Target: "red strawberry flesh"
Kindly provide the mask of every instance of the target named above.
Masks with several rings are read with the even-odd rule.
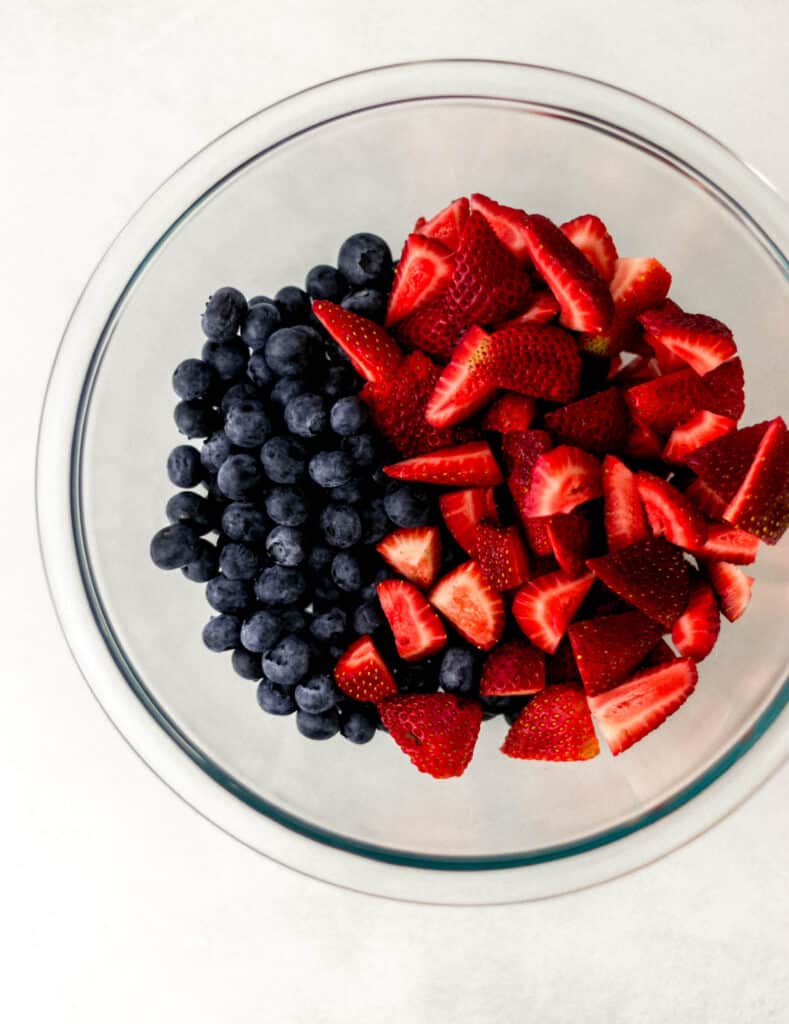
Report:
[[[570,623],[583,602],[594,580],[592,574],[587,572],[576,578],[572,578],[562,571],[558,570],[528,581],[516,594],[512,611],[518,625],[535,646],[550,654],[555,652]]]
[[[469,554],[473,554],[476,543],[476,525],[484,518],[495,523],[498,516],[493,488],[468,488],[442,494],[439,499],[439,507],[446,526],[459,545]]]
[[[398,655],[406,661],[422,660],[434,654],[446,644],[447,636],[442,623],[425,598],[414,585],[406,581],[394,579],[381,582],[376,586],[379,602],[393,634]]]
[[[592,720],[583,691],[571,684],[565,683],[548,687],[529,702],[512,725],[501,749],[504,754],[512,758],[561,762],[588,760],[598,755],[599,747]]]
[[[455,486],[473,485],[478,486],[488,486],[500,484],[503,478],[489,445],[481,440],[454,447],[435,451],[384,467],[384,473],[395,479]]]
[[[636,477],[639,496],[646,512],[651,530],[657,536],[663,535],[671,543],[689,550],[693,550],[703,544],[707,534],[707,528],[705,519],[692,502],[668,482],[650,473],[641,470]]]
[[[338,688],[345,694],[353,699],[365,702],[376,702],[397,693],[397,687],[393,677],[372,640],[369,636],[363,636],[348,647],[335,666],[334,675]]]
[[[402,359],[402,351],[382,327],[367,319],[327,300],[315,300],[312,305],[314,314],[333,339],[346,354],[354,368],[365,380],[373,382],[386,382],[397,371]]]
[[[472,645],[488,651],[498,643],[505,625],[505,607],[502,597],[491,588],[476,561],[469,561],[461,565],[440,580],[430,593],[429,600]]]
[[[426,527],[404,528],[391,533],[376,545],[376,549],[383,559],[405,578],[423,589],[431,586],[435,579],[441,561],[441,537],[437,527],[427,526]]]
[[[717,641],[720,629],[720,614],[717,600],[711,587],[699,576],[691,581],[689,601],[686,610],[676,621],[672,629],[671,639],[681,657],[691,657],[696,663],[708,656]]]
[[[410,234],[407,239],[398,264],[388,302],[386,321],[387,328],[402,320],[445,290],[453,273],[449,250],[441,243],[418,234]]]
[[[407,755],[418,770],[438,779],[456,777],[463,774],[471,761],[479,732],[482,718],[482,707],[476,702],[445,693],[400,695],[384,701],[379,708],[382,721],[394,741]]]
[[[703,567],[710,582],[717,596],[721,610],[729,621],[734,622],[743,614],[749,603],[754,582],[754,578],[745,573],[739,566],[725,561],[708,561],[703,563]]]
[[[481,214],[495,233],[500,242],[519,260],[525,260],[528,256],[528,246],[525,234],[527,216],[524,211],[499,203],[480,193],[473,193],[470,198],[470,209]]]
[[[649,539],[649,534],[645,514],[639,495],[635,476],[618,458],[608,454],[604,459],[602,472],[604,505],[604,521],[609,550],[617,550]]]
[[[602,495],[601,465],[596,458],[583,450],[567,445],[561,445],[538,457],[533,469],[529,490],[520,507],[521,513],[530,516],[549,516],[556,513],[569,512],[579,505]]]
[[[592,214],[586,214],[577,217],[561,225],[561,230],[574,245],[584,254],[603,280],[607,283],[611,282],[615,272],[618,255],[614,242],[605,225],[600,218]]]
[[[704,375],[732,357],[736,354],[736,346],[730,329],[718,320],[702,314],[691,314],[669,308],[654,309],[641,313],[638,319],[645,328],[647,342],[664,349],[693,368],[700,375]]]
[[[467,198],[462,197],[455,200],[428,220],[420,217],[413,230],[424,236],[438,241],[444,245],[450,250],[454,250],[457,246],[464,226],[469,214],[469,203]]]
[[[631,611],[620,614],[603,616],[574,623],[568,628],[568,634],[575,656],[578,668],[587,694],[595,695],[613,687],[626,678],[630,672],[638,666],[661,638],[663,628],[641,612]]]

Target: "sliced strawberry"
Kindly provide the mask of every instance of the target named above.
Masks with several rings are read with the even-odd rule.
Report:
[[[565,683],[550,687],[533,698],[521,712],[511,727],[501,748],[504,754],[513,758],[562,762],[587,760],[599,755],[599,746],[592,720],[583,692],[573,685]]]
[[[462,197],[455,200],[428,220],[420,217],[413,230],[428,238],[437,240],[452,251],[457,247],[461,234],[469,213],[469,203],[467,198]]]
[[[523,510],[527,516],[547,516],[562,512],[570,512],[578,505],[602,495],[602,480],[600,463],[595,457],[578,448],[567,445],[562,445],[538,457],[533,470],[530,487],[523,503]]]
[[[623,450],[624,454],[630,457],[650,460],[660,458],[663,446],[661,439],[654,429],[643,422],[630,411],[630,427]]]
[[[627,354],[618,354],[611,360],[608,377],[609,382],[619,385],[625,385],[655,379],[661,372],[654,358],[650,355],[641,355],[634,357]]]
[[[536,415],[536,400],[513,392],[504,392],[486,411],[482,424],[484,430],[503,433],[528,430]]]
[[[631,605],[670,629],[687,605],[689,589],[687,565],[681,552],[662,537],[658,537],[587,561],[587,565],[602,582]]]
[[[690,657],[697,663],[707,657],[716,643],[720,630],[720,613],[715,595],[711,587],[698,575],[691,580],[689,601],[686,610],[676,621],[672,629],[672,641],[682,657]]]
[[[743,416],[745,406],[744,385],[744,375],[741,359],[737,357],[722,364],[707,374],[700,382],[702,392],[701,407],[719,415],[739,420]]]
[[[635,476],[640,498],[646,512],[651,530],[657,536],[664,535],[668,541],[687,550],[694,550],[704,543],[707,535],[707,527],[705,518],[697,509],[694,504],[671,484],[653,474],[642,471]]]
[[[569,640],[566,635],[560,642],[555,652],[546,657],[546,685],[570,682],[580,685],[581,681],[576,662]]]
[[[668,434],[680,423],[684,422],[699,409],[698,376],[693,370],[687,369],[656,378],[634,386],[625,391],[625,398],[632,413],[637,419],[662,434]]]
[[[629,420],[626,405],[618,388],[609,388],[545,414],[545,422],[561,442],[578,446],[587,450],[604,453],[619,450],[624,445],[629,429]]]
[[[707,529],[707,537],[703,545],[693,550],[693,554],[704,559],[722,560],[736,564],[750,564],[754,562],[758,551],[759,538],[745,531],[726,524],[710,523]]]
[[[617,756],[659,726],[682,705],[695,688],[698,676],[695,663],[689,658],[679,658],[670,663],[641,671],[619,686],[588,699],[589,707],[603,734],[612,753]]]
[[[546,289],[533,293],[529,306],[523,312],[499,325],[497,329],[503,329],[530,323],[546,324],[556,319],[560,311],[559,305],[552,293]]]
[[[638,666],[661,638],[662,627],[639,611],[630,611],[620,614],[608,615],[573,623],[567,631],[586,692],[591,696],[608,690],[626,678],[630,672]]]
[[[610,454],[604,458],[602,472],[604,507],[604,521],[609,550],[618,550],[648,539],[649,535],[646,518],[634,474],[618,459]]]
[[[546,530],[553,554],[561,569],[569,575],[574,577],[580,575],[584,570],[586,560],[590,553],[591,531],[590,523],[586,516],[576,510],[572,512],[556,514],[546,520]]]
[[[483,216],[500,241],[515,257],[521,261],[528,257],[528,247],[525,228],[527,220],[527,214],[522,210],[501,204],[480,193],[473,193],[471,197],[470,206],[472,211],[477,211]]]
[[[721,610],[729,621],[734,622],[743,614],[749,602],[754,582],[754,578],[748,575],[737,565],[723,561],[706,561],[702,565],[717,596]]]
[[[690,366],[700,375],[704,375],[736,354],[736,347],[731,330],[718,320],[703,314],[690,314],[677,309],[664,308],[647,310],[637,317],[646,331],[646,340],[657,350],[665,350]]]
[[[370,637],[362,636],[348,647],[335,666],[334,675],[338,688],[350,698],[364,702],[376,702],[397,693],[397,687],[394,679]]]
[[[397,339],[407,347],[420,350],[444,362],[448,360],[463,330],[458,313],[449,303],[445,292],[421,306],[412,314],[396,325],[394,329]]]
[[[445,427],[468,418],[489,402],[495,393],[497,375],[492,356],[493,346],[491,336],[479,326],[473,326],[465,333],[452,354],[451,360],[440,375],[428,403],[425,414],[427,421],[437,427]]]
[[[646,657],[639,668],[643,669],[667,664],[674,661],[677,656],[665,639],[661,639]]]
[[[604,223],[594,214],[586,214],[577,217],[561,225],[561,230],[568,238],[585,256],[606,283],[611,282],[615,272],[618,255],[615,244]]]
[[[529,565],[527,552],[517,526],[513,525],[504,527],[482,520],[476,527],[473,553],[483,575],[491,587],[498,592],[514,589],[524,583],[529,578]]]
[[[613,278],[609,284],[615,312],[609,324],[582,337],[581,344],[584,350],[603,356],[614,356],[623,349],[633,351],[640,336],[640,329],[635,318],[639,314],[662,303],[665,299],[671,284],[671,275],[659,261],[653,258],[639,258],[621,257],[617,259]]]
[[[536,693],[545,688],[545,655],[526,640],[516,639],[497,646],[488,656],[484,664],[480,684],[480,694],[485,697],[528,695]]]
[[[555,561],[553,545],[548,529],[549,524],[554,517],[543,517],[539,518],[523,518],[522,523],[526,537],[528,546],[534,554],[540,558]]]
[[[327,300],[315,300],[312,305],[313,312],[332,338],[346,354],[354,368],[365,380],[373,382],[388,381],[398,370],[404,354],[385,330],[370,320]]]
[[[687,485],[684,492],[704,514],[711,518],[720,518],[725,510],[727,503],[717,492],[700,478],[696,478]]]
[[[418,770],[439,779],[455,777],[463,774],[472,758],[482,719],[482,709],[479,703],[447,693],[413,693],[394,697],[383,702],[379,708],[382,722],[394,741],[409,758]]]
[[[583,602],[595,578],[589,572],[573,579],[562,571],[558,570],[527,582],[516,594],[512,609],[513,614],[520,628],[533,644],[549,654],[555,652],[570,623]]]
[[[688,363],[667,347],[663,346],[654,334],[650,334],[642,327],[641,341],[647,351],[652,353],[661,373],[666,374],[687,368]],[[655,311],[660,314],[671,313],[685,315],[681,307],[670,299],[666,299],[663,303],[646,312],[645,316]]]
[[[439,499],[439,507],[446,526],[461,548],[469,554],[473,554],[476,542],[476,526],[483,518],[496,523],[498,516],[493,488],[468,488],[442,494]]]
[[[505,607],[501,595],[495,592],[487,582],[478,564],[473,560],[459,566],[439,581],[428,596],[430,601],[470,643],[483,650],[489,650],[499,641],[505,625]]]
[[[422,588],[430,587],[436,578],[441,559],[441,537],[437,526],[420,527],[399,529],[386,537],[376,545],[376,549],[383,559],[401,575],[411,582]]]
[[[753,462],[737,491],[728,504],[723,514],[725,520],[758,537],[769,545],[775,545],[789,527],[789,432],[783,419],[778,417],[770,422],[756,452]]]
[[[423,595],[410,583],[396,578],[380,582],[376,588],[380,604],[393,634],[398,655],[406,661],[423,660],[440,650],[447,643],[447,635],[442,623]]]
[[[757,458],[757,453],[770,427],[770,423],[767,421],[733,431],[697,450],[687,457],[685,462],[715,493],[726,504],[733,500]]]
[[[386,326],[390,326],[402,320],[445,290],[452,274],[453,266],[449,250],[439,242],[415,233],[407,237],[396,271],[387,307]]]
[[[507,483],[515,504],[527,530],[527,538],[536,554],[550,554],[552,550],[545,530],[536,530],[544,535],[546,546],[540,551],[533,545],[527,522],[530,513],[526,512],[534,468],[540,456],[548,452],[552,445],[551,437],[546,431],[536,430],[508,433],[502,436],[502,452],[507,472]]]
[[[391,478],[452,486],[494,486],[502,482],[503,477],[488,443],[483,441],[474,441],[466,444],[435,451],[384,467],[384,472]]]
[[[667,462],[683,463],[687,456],[699,448],[729,433],[736,428],[736,420],[707,411],[702,409],[673,430],[663,452],[663,457]]]

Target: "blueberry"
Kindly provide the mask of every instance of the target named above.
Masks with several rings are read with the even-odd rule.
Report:
[[[366,600],[358,606],[354,612],[352,622],[353,630],[360,635],[372,634],[383,625],[384,619],[377,600]]]
[[[383,324],[386,316],[387,306],[387,295],[379,290],[370,288],[364,288],[348,294],[341,302],[342,307],[350,311],[373,321],[379,324]]]
[[[288,715],[293,713],[297,708],[292,694],[264,678],[258,685],[256,697],[259,705],[266,713],[277,715]]]
[[[197,449],[190,445],[179,445],[172,450],[167,461],[167,473],[170,480],[175,486],[186,488],[192,488],[201,481],[203,475],[201,461],[201,456]]]
[[[311,478],[317,485],[323,488],[333,488],[341,486],[351,480],[354,470],[353,460],[347,453],[337,450],[335,451],[322,451],[315,454],[310,460],[308,466],[308,471]]]
[[[240,339],[234,338],[227,341],[219,341],[207,340],[203,346],[201,353],[202,358],[213,367],[216,375],[221,381],[230,381],[241,375],[245,370],[249,356],[249,351]]]
[[[243,622],[240,632],[240,641],[244,648],[255,653],[261,653],[273,647],[281,637],[283,630],[282,621],[277,614],[269,610],[263,609],[255,612]]]
[[[327,610],[332,610],[337,604],[342,599],[343,595],[335,585],[330,577],[320,577],[314,581],[312,590],[313,606],[315,611],[321,613]]]
[[[346,503],[350,505],[357,504],[363,500],[365,496],[362,484],[358,479],[351,479],[345,484],[329,489],[329,496],[332,502],[339,503]]]
[[[259,680],[262,676],[262,667],[260,654],[254,653],[242,647],[238,647],[233,651],[232,658],[232,666],[235,672],[244,679],[253,680]]]
[[[334,607],[323,613],[314,616],[310,625],[310,634],[321,643],[327,643],[338,640],[344,636],[347,625],[346,613],[340,608]]]
[[[263,403],[256,399],[243,399],[230,406],[225,418],[225,432],[233,444],[243,448],[260,447],[271,434],[271,424],[264,407]]]
[[[286,286],[279,290],[274,297],[275,304],[280,314],[283,323],[287,325],[305,324],[311,315],[311,304],[308,295],[300,288],[293,286]]]
[[[298,609],[292,608],[286,608],[281,611],[280,616],[284,632],[291,633],[300,633],[304,631],[306,627],[306,619],[304,613]]]
[[[357,391],[361,382],[359,377],[349,365],[339,365],[337,366],[330,366],[327,372],[323,392],[328,399],[338,399]]]
[[[362,527],[361,542],[365,544],[376,544],[391,531],[391,524],[386,513],[384,499],[376,498],[360,508],[359,513]]]
[[[450,647],[444,653],[439,670],[438,676],[441,687],[447,692],[463,696],[474,693],[477,688],[475,676],[475,658],[469,649],[457,647]]]
[[[274,374],[285,377],[297,377],[309,367],[321,339],[312,328],[304,325],[280,328],[267,339],[264,350],[266,362]]]
[[[292,635],[287,635],[272,648],[263,654],[262,665],[264,676],[271,681],[281,686],[293,687],[303,680],[309,671],[310,654],[307,642],[298,636]]]
[[[351,547],[358,543],[362,535],[362,526],[359,516],[353,507],[345,504],[329,504],[322,511],[320,515],[320,526],[327,543],[332,547],[346,549]]]
[[[306,275],[305,288],[308,295],[313,299],[323,299],[338,303],[347,291],[347,282],[341,273],[335,268],[329,265],[321,264],[313,267]]]
[[[362,572],[358,561],[353,555],[346,551],[340,551],[333,559],[331,570],[332,578],[337,587],[346,592],[358,591],[362,584]]]
[[[317,436],[327,429],[328,420],[323,399],[318,395],[306,393],[302,393],[290,399],[284,409],[284,418],[286,426],[291,433],[301,437],[312,438]]]
[[[266,542],[266,551],[270,559],[276,564],[287,567],[294,567],[299,565],[304,561],[306,553],[305,548],[304,535],[301,530],[289,526],[277,525],[268,535]]]
[[[217,478],[218,486],[224,495],[234,501],[241,500],[260,487],[262,472],[257,459],[247,454],[233,454],[226,459],[219,468]]]
[[[435,667],[423,663],[418,665],[401,665],[398,670],[396,680],[399,691],[403,693],[429,693],[438,690],[438,681],[436,677]]]
[[[276,524],[286,526],[300,526],[305,522],[308,516],[307,504],[303,493],[295,488],[278,486],[273,488],[266,497],[265,502],[266,510],[269,516]]]
[[[208,396],[216,380],[216,375],[212,367],[202,359],[188,358],[180,363],[174,371],[172,380],[173,388],[178,397],[183,400],[203,399]]]
[[[183,567],[193,560],[199,552],[199,537],[195,530],[189,525],[182,523],[176,523],[159,530],[151,540],[150,549],[151,559],[158,568],[169,570]]]
[[[174,408],[174,419],[178,430],[189,438],[200,437],[205,438],[216,428],[216,417],[212,408],[200,401],[180,401]]]
[[[424,488],[405,483],[392,482],[388,487],[384,499],[384,508],[389,519],[399,527],[406,528],[427,525],[430,521],[432,509],[432,502],[429,494]]]
[[[216,431],[203,443],[200,454],[200,458],[202,465],[207,472],[215,475],[228,457],[235,451],[232,443],[223,430]]]
[[[244,612],[249,606],[251,602],[251,585],[245,580],[231,580],[220,573],[208,582],[206,586],[206,597],[209,603],[216,611],[228,614],[239,614]]]
[[[283,436],[275,436],[266,441],[261,450],[261,460],[265,474],[275,484],[292,484],[303,478],[306,470],[305,466],[306,454],[303,445],[294,439]]]
[[[269,297],[265,295],[256,295],[248,300],[248,306],[251,310],[252,307],[262,303],[274,304],[274,300]]]
[[[382,286],[388,288],[392,277],[392,258],[390,250],[386,242],[375,234],[364,232],[353,235],[346,239],[339,250],[338,265],[340,271],[351,285],[356,288],[375,286]]]
[[[316,545],[310,552],[307,559],[307,565],[310,570],[318,575],[326,575],[329,571],[335,552],[326,546]]]
[[[327,674],[320,674],[312,677],[297,685],[294,692],[294,697],[298,708],[302,711],[311,714],[319,714],[328,710],[336,705],[339,695],[331,676]]]
[[[199,535],[205,534],[216,526],[216,508],[212,502],[192,491],[182,491],[172,496],[166,504],[166,516],[171,523],[182,522],[189,524],[195,531]]]
[[[357,710],[353,710],[341,716],[341,735],[354,744],[365,744],[371,741],[376,731],[376,725],[370,718],[362,712]]]
[[[235,542],[224,545],[219,558],[219,567],[222,574],[233,580],[250,580],[256,576],[258,569],[258,558],[253,549],[242,543]]]
[[[263,605],[284,605],[295,604],[303,600],[306,590],[306,582],[302,574],[297,569],[284,567],[275,565],[264,569],[258,577],[255,586],[255,595]]]
[[[321,714],[311,714],[300,709],[297,713],[296,720],[297,728],[306,738],[314,740],[323,740],[331,738],[339,731],[340,725],[339,713],[335,707]]]
[[[284,409],[293,398],[304,393],[307,388],[305,381],[299,378],[281,378],[274,386],[270,393],[270,400],[273,405]]]
[[[221,614],[211,618],[204,628],[202,634],[203,642],[208,649],[214,652],[221,652],[237,647],[240,641],[240,621],[235,615]]]
[[[190,562],[181,569],[184,576],[191,581],[195,582],[204,583],[216,576],[218,569],[218,562],[217,551],[214,545],[202,538],[198,544],[197,552]]]
[[[330,411],[330,424],[333,431],[342,436],[349,436],[357,434],[368,420],[367,406],[355,395],[341,398],[335,402]]]
[[[230,540],[247,542],[253,544],[261,543],[266,537],[268,526],[267,519],[264,513],[251,503],[239,502],[228,504],[223,513],[221,522],[222,530]]]
[[[259,388],[266,388],[274,382],[275,376],[265,359],[264,353],[260,351],[256,351],[250,356],[247,366],[247,374],[251,382]]]
[[[262,301],[250,306],[244,325],[241,330],[241,338],[253,351],[262,348],[269,336],[283,324],[279,311],[274,303],[269,301]]]
[[[378,457],[378,447],[372,435],[365,433],[343,438],[341,445],[342,449],[348,453],[358,468],[367,469],[375,463]]]
[[[209,338],[222,341],[233,337],[243,322],[247,312],[247,304],[243,294],[233,287],[224,287],[219,289],[211,295],[207,303],[205,311],[202,316],[202,326],[204,334]]]
[[[479,697],[479,701],[483,709],[483,720],[487,720],[501,714],[505,714],[513,709],[516,705],[516,699],[504,697]]]

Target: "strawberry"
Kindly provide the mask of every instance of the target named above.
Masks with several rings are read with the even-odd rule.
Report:
[[[586,214],[577,217],[561,225],[561,230],[567,237],[585,256],[606,283],[610,283],[614,275],[618,256],[615,244],[604,223],[594,214]]]
[[[562,762],[587,760],[599,755],[599,744],[595,734],[592,719],[583,692],[573,685],[565,683],[549,687],[531,700],[521,712],[511,727],[501,748],[504,754],[513,758]]]
[[[736,426],[736,420],[705,410],[700,410],[673,430],[663,451],[663,459],[668,462],[681,463],[694,451],[734,430]]]
[[[376,549],[383,559],[401,575],[411,582],[422,588],[430,587],[435,579],[441,560],[441,542],[440,533],[437,527],[428,526],[400,529],[389,535],[376,545]]]
[[[627,611],[620,614],[608,615],[576,622],[569,626],[568,634],[587,695],[593,696],[611,688],[626,678],[630,672],[638,666],[661,638],[662,627],[639,611]]]
[[[662,345],[654,334],[649,334],[641,324],[639,316],[638,323],[642,330],[640,343],[644,346],[647,353],[651,353],[654,358],[660,372],[666,374],[687,368],[688,363],[668,348]],[[658,312],[660,314],[666,314],[670,313],[684,315],[682,308],[670,299],[666,299],[665,301],[644,313]]]
[[[654,358],[649,355],[641,355],[634,357],[627,354],[618,354],[611,360],[608,377],[609,382],[619,385],[623,385],[655,379],[661,372]]]
[[[554,556],[561,569],[574,578],[583,572],[586,558],[590,555],[591,531],[589,520],[577,510],[569,513],[560,513],[549,517],[546,521],[547,536]]]
[[[704,376],[700,382],[702,393],[701,406],[711,412],[738,420],[743,416],[745,403],[744,390],[744,375],[741,360],[737,357],[722,364]]]
[[[734,496],[730,500],[723,514],[726,521],[756,536],[769,545],[775,545],[789,527],[789,432],[782,418],[778,417],[769,423],[757,449],[752,463]]]
[[[687,550],[692,550],[704,543],[707,535],[707,528],[705,519],[689,499],[669,483],[650,473],[641,470],[636,477],[639,496],[646,512],[651,530],[657,536],[664,535],[669,542]]]
[[[505,608],[503,600],[488,584],[478,564],[474,560],[462,564],[439,581],[428,596],[430,601],[470,643],[483,650],[489,650],[498,643],[505,625]]]
[[[530,486],[521,510],[528,516],[547,516],[562,512],[570,512],[578,505],[601,496],[602,492],[601,466],[596,458],[578,448],[567,445],[562,445],[538,457],[533,469]]]
[[[545,655],[525,640],[516,639],[500,645],[488,655],[483,667],[480,685],[480,694],[485,697],[528,695],[536,693],[545,688]]]
[[[696,478],[687,485],[684,492],[704,514],[711,518],[720,518],[725,510],[727,502],[709,485],[702,479]]]
[[[552,442],[549,433],[539,430],[509,432],[502,436],[502,452],[507,472],[507,483],[515,504],[527,529],[527,538],[531,545],[532,541],[527,523],[528,513],[523,512],[527,505],[534,468],[539,457],[550,450]],[[539,551],[532,544],[536,554],[550,554],[552,550],[546,532],[537,530],[543,534],[546,547]]]
[[[382,722],[394,741],[409,758],[418,770],[439,779],[455,777],[463,774],[471,760],[482,720],[482,708],[477,702],[446,693],[413,693],[390,698],[379,706]]]
[[[426,237],[438,241],[452,251],[457,247],[461,234],[469,213],[469,202],[464,196],[455,200],[428,220],[421,218],[416,222],[413,230]]]
[[[556,319],[560,311],[559,304],[549,290],[542,290],[534,293],[527,308],[521,313],[497,326],[497,330],[531,323],[546,324]]]
[[[653,258],[617,258],[613,277],[609,285],[615,313],[609,324],[582,337],[581,344],[584,350],[603,356],[614,356],[623,349],[635,350],[640,336],[640,328],[636,321],[637,315],[662,303],[665,299],[671,284],[671,276],[659,261]]]
[[[561,442],[576,445],[590,451],[605,453],[621,449],[626,439],[629,428],[629,419],[626,406],[618,388],[608,388],[545,414],[545,422]]]
[[[580,685],[581,681],[576,662],[569,639],[565,636],[560,642],[555,652],[546,657],[546,685],[552,685],[558,683],[572,682]]]
[[[384,467],[384,472],[391,478],[452,486],[494,486],[502,482],[502,475],[488,443],[483,441],[474,441],[463,445],[438,450]]]
[[[705,559],[721,560],[737,564],[750,564],[754,562],[758,551],[759,538],[745,531],[726,524],[708,523],[707,537],[704,543],[691,552],[698,557]]]
[[[630,427],[623,450],[624,454],[632,458],[647,459],[659,459],[661,455],[663,444],[658,434],[653,429],[638,418],[631,410],[630,415]]]
[[[528,255],[528,247],[525,235],[525,226],[528,218],[526,213],[522,210],[501,204],[480,193],[473,193],[471,197],[470,204],[471,210],[479,212],[495,233],[499,241],[520,261],[527,259]]]
[[[691,367],[700,375],[704,375],[736,354],[736,347],[731,330],[717,319],[701,314],[690,314],[678,309],[664,308],[647,310],[637,316],[646,332],[646,340],[660,356],[661,350],[665,350]]]
[[[385,330],[370,320],[327,300],[315,300],[312,305],[313,312],[332,338],[348,357],[353,367],[365,380],[373,382],[386,382],[396,373],[402,360],[402,352]]]
[[[515,431],[524,431],[528,429],[536,416],[536,401],[532,398],[512,392],[505,392],[496,399],[486,412],[482,424],[484,430],[505,434]]]
[[[440,620],[421,593],[410,583],[403,580],[391,579],[379,583],[376,588],[381,607],[392,631],[398,655],[405,661],[423,660],[440,650],[447,642],[446,632]]]
[[[703,480],[726,505],[734,498],[746,477],[750,468],[754,465],[759,448],[768,431],[770,424],[765,422],[738,429],[729,433],[697,450],[686,457],[685,464]]]
[[[665,640],[661,638],[653,649],[649,653],[642,663],[639,670],[666,664],[675,660],[676,654]]]
[[[574,579],[562,571],[558,570],[528,581],[517,593],[511,610],[520,628],[535,646],[550,654],[555,652],[568,627],[591,587],[594,578],[591,573],[586,573]]]
[[[453,267],[449,250],[439,242],[414,233],[407,237],[397,268],[389,297],[385,324],[389,327],[399,322],[445,290],[449,282]]]
[[[588,698],[589,707],[603,734],[612,753],[617,756],[659,726],[682,705],[695,688],[698,676],[695,663],[689,658],[678,658],[669,663],[641,671],[622,684],[602,694]]]
[[[418,308],[394,328],[398,340],[408,347],[420,350],[444,362],[448,360],[462,331],[458,313],[448,302],[446,293],[442,293]]]
[[[376,702],[397,693],[397,687],[394,679],[370,637],[362,636],[348,647],[335,666],[334,675],[338,687],[347,697],[364,702]]]
[[[517,526],[501,527],[483,520],[476,525],[473,554],[483,575],[490,586],[497,592],[501,592],[513,589],[524,583],[529,578],[529,565],[527,552]]]
[[[648,539],[649,532],[635,477],[633,473],[618,459],[610,454],[605,456],[602,473],[604,506],[604,521],[609,550],[618,550]]]
[[[606,284],[586,257],[562,232],[554,223],[544,216],[535,214],[528,217],[525,229],[525,235],[529,256],[560,305],[560,323],[573,330],[598,333],[608,326],[613,316],[614,308],[611,295]]]
[[[703,567],[710,582],[717,596],[721,610],[729,621],[734,622],[742,615],[749,603],[754,582],[754,578],[748,575],[736,565],[725,561],[704,561]]]
[[[631,605],[670,629],[687,605],[689,589],[687,567],[681,552],[661,536],[587,561],[587,565],[597,578]]]
[[[678,423],[684,422],[699,409],[698,375],[691,369],[687,369],[656,378],[636,385],[625,391],[625,398],[632,414],[640,421],[662,434],[669,434]]]
[[[493,488],[468,488],[442,494],[439,498],[439,507],[446,526],[460,547],[469,554],[474,554],[476,526],[483,518],[496,523],[498,517]]]
[[[720,629],[720,613],[715,595],[711,587],[699,576],[694,575],[690,587],[690,595],[686,610],[674,623],[671,636],[673,643],[682,657],[690,657],[696,662],[703,660],[711,651],[717,640]]]
[[[425,413],[428,422],[437,427],[446,427],[466,419],[487,404],[495,393],[497,375],[492,355],[493,345],[491,336],[479,326],[473,326],[465,333],[452,354],[450,361],[441,374],[430,397]]]

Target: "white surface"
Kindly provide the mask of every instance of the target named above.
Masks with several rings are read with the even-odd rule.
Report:
[[[789,193],[789,137],[786,132],[789,8],[782,0],[639,3],[476,0],[463,20],[453,0],[269,3],[196,0],[101,4],[80,0],[15,0],[5,3],[0,55],[4,131],[0,263],[3,288],[2,523],[6,544],[0,618],[4,662],[0,690],[0,767],[5,835],[0,847],[0,1019],[22,1024],[251,1021],[328,1022],[355,1020],[506,1024],[525,1021],[623,1024],[693,1019],[721,1024],[783,1020],[789,995],[787,970],[789,822],[786,769],[726,822],[688,847],[635,875],[584,893],[535,905],[473,910],[402,906],[334,890],[272,865],[222,835],[165,789],[126,747],[83,685],[57,629],[37,562],[32,509],[32,471],[36,421],[49,362],[78,291],[112,236],[162,177],[227,126],[286,92],[356,67],[414,57],[465,55],[530,60],[586,72],[649,95],[710,129]]]

